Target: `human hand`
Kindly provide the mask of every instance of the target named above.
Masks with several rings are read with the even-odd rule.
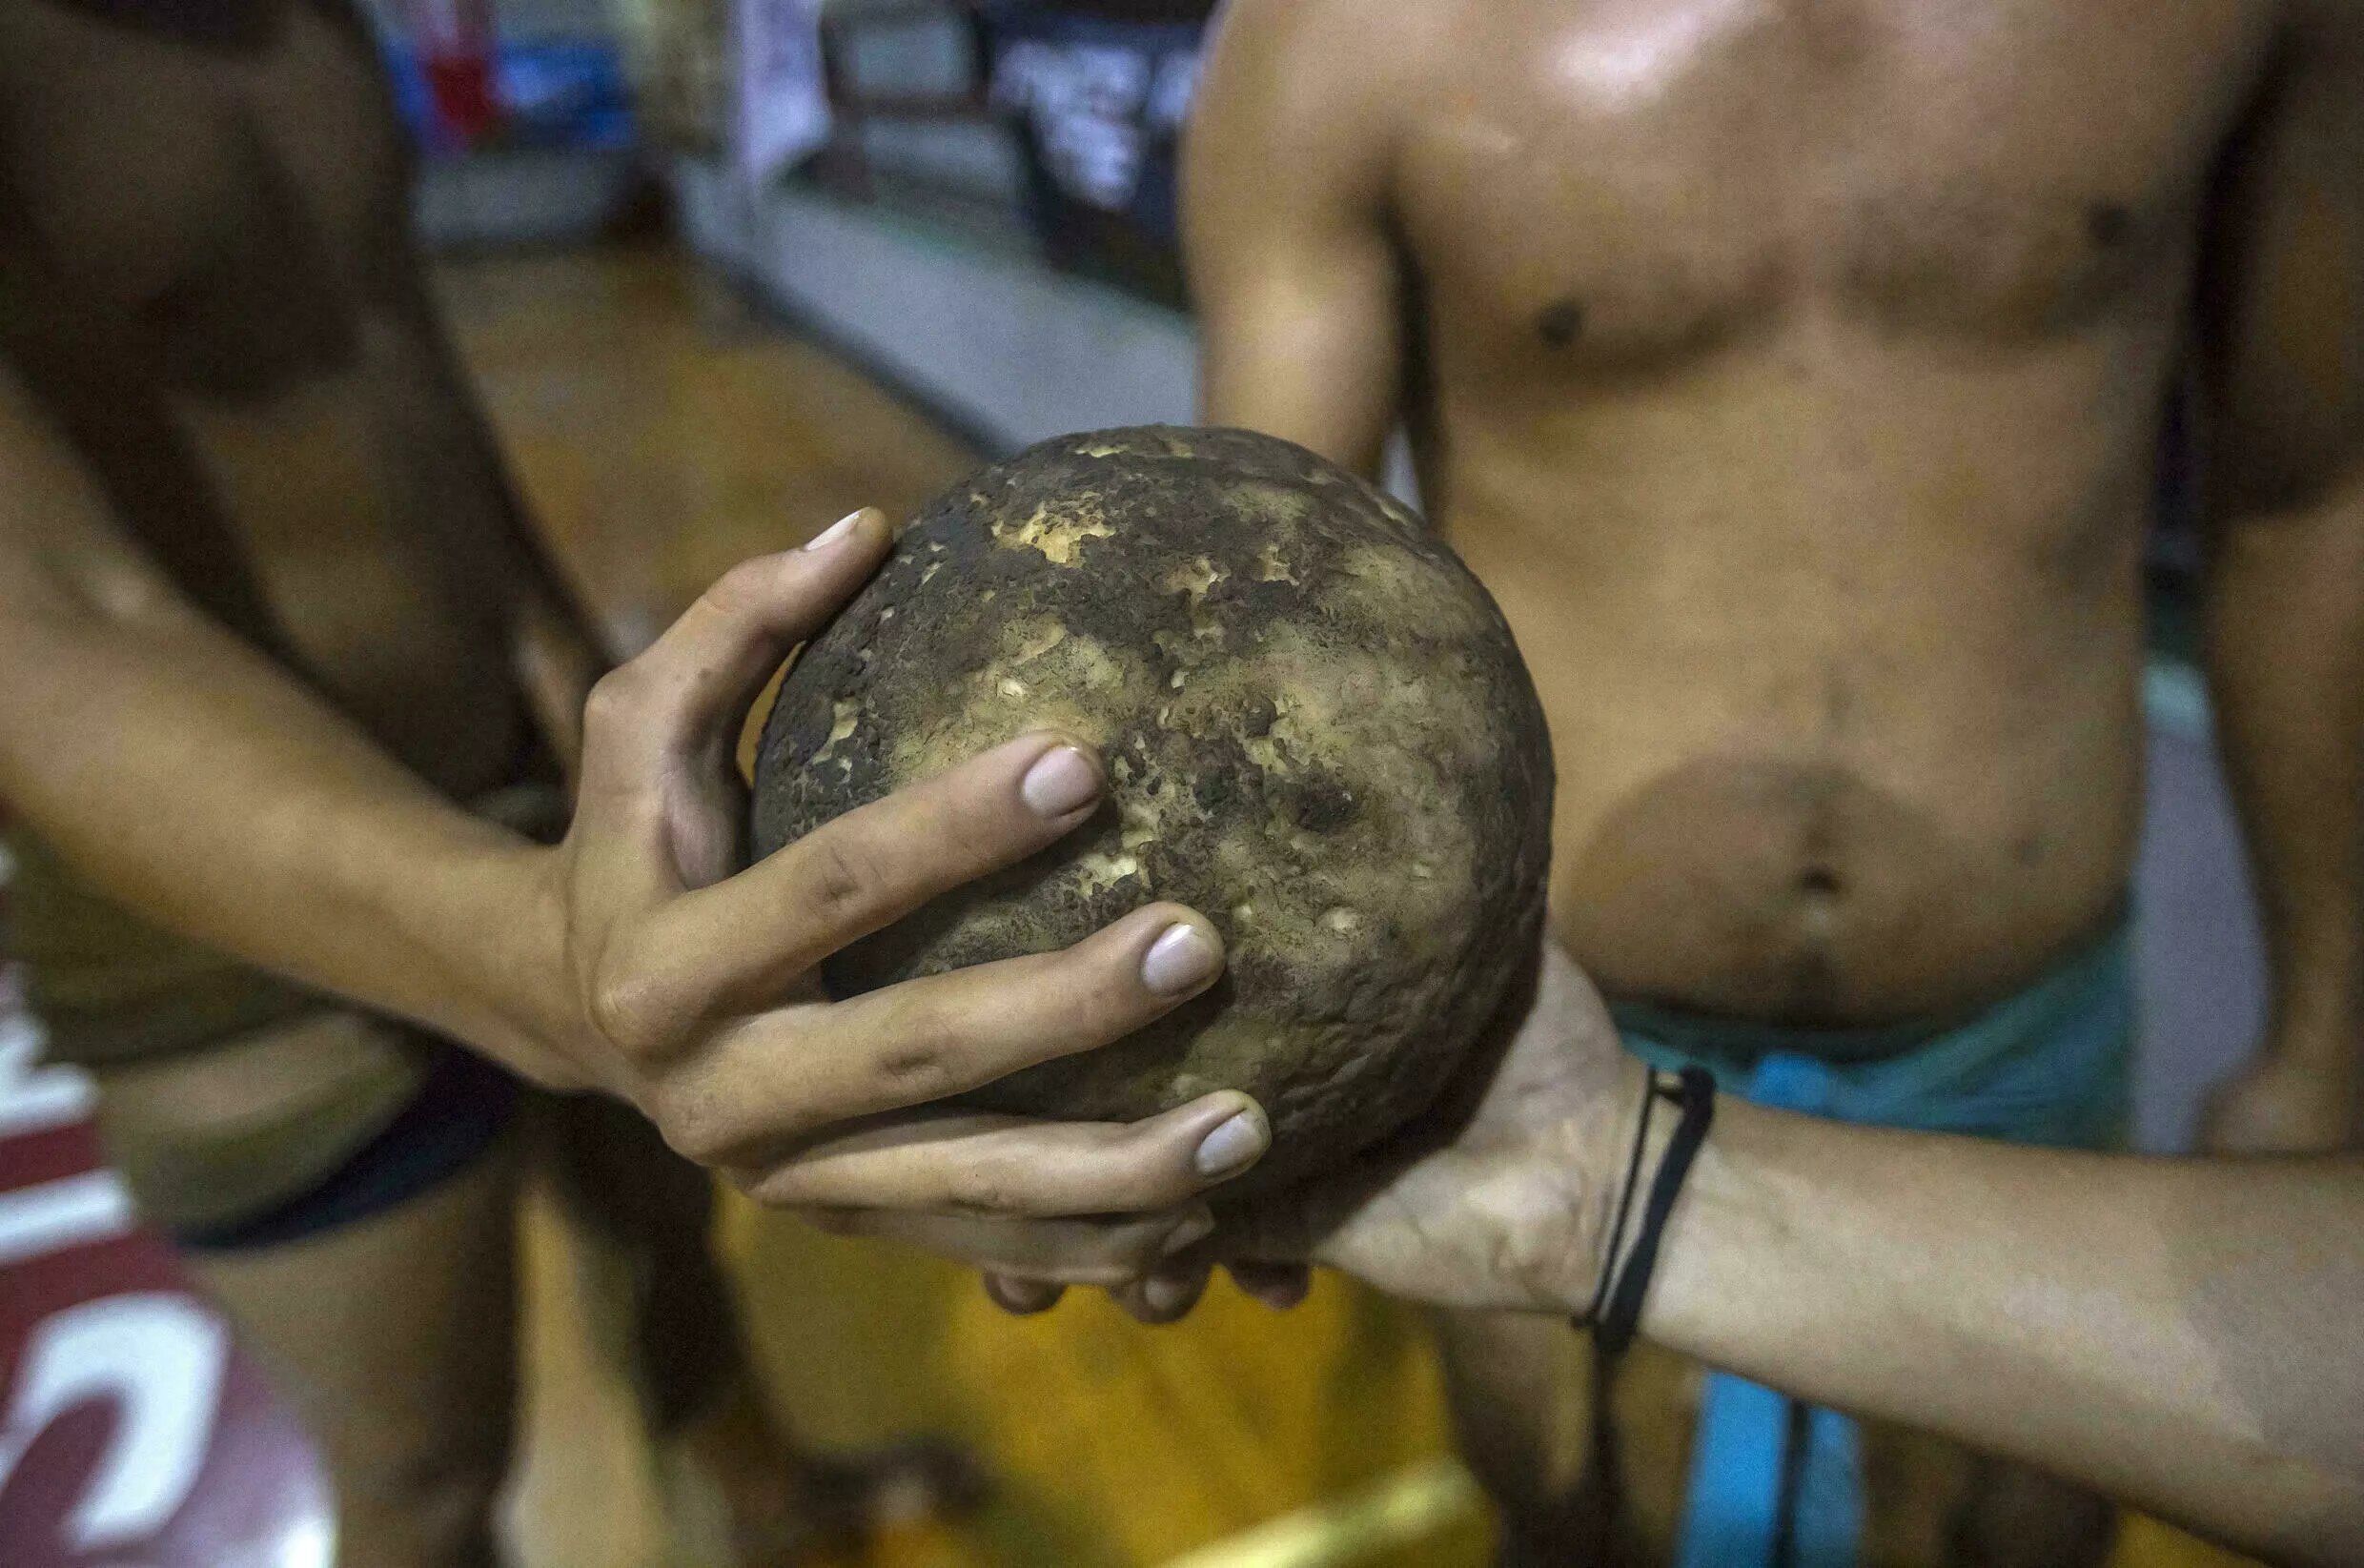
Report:
[[[1498,1027],[1478,1050],[1455,1095],[1401,1136],[1363,1154],[1329,1178],[1259,1200],[1203,1243],[1148,1261],[1148,1272],[1127,1278],[1075,1281],[1009,1262],[986,1274],[988,1294],[1012,1313],[1040,1312],[1058,1300],[1063,1281],[1111,1284],[1116,1302],[1146,1322],[1171,1321],[1191,1310],[1219,1261],[1250,1294],[1280,1307],[1302,1297],[1308,1264],[1331,1264],[1386,1292],[1438,1305],[1573,1312],[1590,1302],[1616,1195],[1623,1181],[1647,1073],[1622,1049],[1596,992],[1565,954],[1546,941],[1534,972],[1506,1003]]]
[[[881,1210],[1042,1217],[1111,1213],[1184,1219],[1200,1191],[1253,1163],[1270,1137],[1261,1111],[1245,1095],[1221,1091],[1134,1125],[1042,1123],[932,1104],[1038,1062],[1111,1043],[1202,991],[1221,971],[1221,940],[1202,915],[1171,903],[1139,909],[1069,948],[922,979],[831,1004],[814,975],[826,956],[978,876],[1029,858],[1091,816],[1104,789],[1096,761],[1063,736],[1031,734],[834,821],[754,865],[744,865],[745,804],[732,751],[748,704],[792,645],[816,633],[874,569],[889,542],[885,519],[866,509],[798,551],[749,560],[725,575],[646,651],[600,680],[587,707],[580,805],[564,842],[522,857],[495,938],[517,956],[503,1015],[516,1024],[513,1063],[547,1085],[611,1091],[643,1110],[678,1151],[723,1173],[760,1202],[856,1217]]]
[[[1648,1079],[1641,1063],[1625,1053],[1598,993],[1564,952],[1546,939],[1531,980],[1507,1004],[1493,1038],[1481,1046],[1456,1097],[1398,1139],[1367,1152],[1332,1177],[1259,1203],[1208,1245],[1221,1255],[1263,1264],[1317,1263],[1337,1268],[1390,1294],[1447,1307],[1577,1313],[1592,1299]]]

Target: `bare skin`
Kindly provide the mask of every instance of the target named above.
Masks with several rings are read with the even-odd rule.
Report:
[[[1028,856],[1090,815],[1101,787],[1095,761],[1053,735],[1030,736],[804,841],[744,875],[731,743],[763,678],[868,575],[887,542],[883,518],[857,513],[819,548],[754,560],[724,579],[650,649],[591,686],[604,662],[530,535],[429,303],[407,225],[405,156],[365,32],[342,0],[40,0],[0,8],[0,796],[95,889],[225,952],[457,1038],[546,1088],[601,1090],[639,1113],[594,1137],[604,1179],[575,1185],[590,1219],[691,1300],[643,1303],[647,1372],[721,1361],[719,1379],[680,1433],[776,1524],[797,1481],[784,1437],[759,1418],[720,1276],[701,1247],[707,1187],[662,1169],[665,1143],[764,1197],[843,1212],[956,1203],[988,1214],[1139,1213],[1103,1244],[1102,1279],[1138,1272],[1177,1234],[1203,1234],[1206,1172],[1193,1157],[1209,1131],[1242,1118],[1226,1147],[1253,1160],[1266,1136],[1253,1105],[1223,1093],[1133,1129],[896,1112],[1049,1055],[1103,1044],[1203,988],[1222,960],[1206,922],[1171,905],[1146,908],[1069,952],[827,1007],[806,976],[822,955],[968,877]],[[462,1182],[337,1235],[219,1263],[212,1277],[325,1416],[357,1564],[486,1561],[514,1373],[505,1351],[508,1154]],[[562,845],[540,847],[452,804],[512,780],[533,730],[579,762],[581,806]],[[144,1118],[264,1092],[190,1058],[148,1078]]]
[[[1206,408],[1369,466],[1397,417],[1411,416],[1426,509],[1502,600],[1541,686],[1562,762],[1556,874],[1559,932],[1608,991],[1750,1018],[1844,1025],[1944,1015],[2007,994],[2110,918],[2124,890],[2138,800],[2139,559],[2170,369],[2192,324],[2211,164],[2254,100],[2282,11],[2260,2],[2181,7],[2171,27],[2104,0],[2070,8],[1904,1],[1839,7],[1560,0],[1346,13],[1250,3],[1236,8],[1212,68],[1191,160],[1190,246],[1208,326]]]
[[[2273,1160],[2168,1160],[2060,1152],[1846,1126],[1765,1110],[1726,1096],[1668,1222],[1641,1324],[1659,1342],[1821,1402],[1921,1427],[2060,1474],[2272,1562],[2351,1564],[2364,1552],[2364,1365],[2353,1334],[2354,1299],[2364,1281],[2364,1160],[2353,1154]],[[1639,1116],[1642,1069],[1622,1051],[1598,994],[1556,945],[1546,948],[1531,1001],[1478,1076],[1450,1135],[1373,1155],[1322,1189],[1281,1200],[1224,1238],[1252,1256],[1329,1263],[1392,1293],[1447,1308],[1571,1315],[1591,1308]],[[1673,1122],[1654,1117],[1641,1181],[1653,1179]]]
[[[2174,8],[2021,0],[1560,0],[1371,6],[1239,0],[1211,59],[1186,163],[1186,250],[1204,325],[1207,417],[1276,433],[1369,470],[1397,419],[1407,420],[1427,511],[1498,595],[1536,672],[1560,759],[1554,879],[1557,935],[1608,993],[1747,1019],[1839,1026],[1960,1014],[2020,988],[2119,917],[2139,813],[2142,541],[2150,519],[2162,414],[2189,352],[2212,463],[2210,677],[2272,930],[2274,1022],[2255,1065],[2221,1100],[2211,1131],[2219,1148],[2329,1149],[2354,1136],[2364,1031],[2364,376],[2355,10],[2333,0],[2213,0]],[[1500,1425],[1472,1446],[1533,1456],[1487,1477],[1523,1514],[1547,1512],[1566,1491],[1581,1412],[1535,1394],[1570,1344],[1542,1324],[1465,1327],[1479,1388],[1457,1402]]]

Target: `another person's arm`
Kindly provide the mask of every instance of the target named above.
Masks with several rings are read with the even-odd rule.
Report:
[[[400,416],[427,424],[409,438],[444,448],[444,473],[496,500],[494,547],[503,559],[499,589],[511,667],[536,728],[572,785],[581,772],[583,712],[592,685],[622,658],[642,647],[619,645],[611,628],[597,621],[525,503],[430,285],[431,264],[399,203],[399,228],[381,240],[392,261],[379,279],[380,292],[362,307],[363,332],[379,353],[399,363],[384,379],[406,394]],[[414,502],[424,517],[440,510],[432,499]],[[471,508],[472,525],[480,527],[481,509]]]
[[[1914,1425],[2054,1471],[2236,1545],[2281,1559],[2340,1565],[2364,1560],[2363,1160],[2177,1161],[2054,1152],[1816,1121],[1719,1098],[1711,1134],[1671,1212],[1641,1325],[1652,1339],[1819,1402]],[[1437,1304],[1579,1314],[1593,1304],[1613,1202],[1623,1185],[1642,1080],[1588,984],[1557,949],[1548,953],[1532,1006],[1476,1104],[1438,1145],[1373,1157],[1335,1186],[1265,1211],[1230,1241],[1254,1257],[1326,1261],[1392,1293]],[[1660,1106],[1638,1189],[1646,1191],[1675,1118]]]
[[[379,751],[359,729],[191,603],[112,520],[100,492],[22,387],[0,372],[0,795],[101,890],[214,947],[319,988],[432,1025],[544,1084],[602,1089],[639,1104],[679,1148],[769,1201],[855,1208],[967,1205],[1011,1213],[1151,1212],[1169,1232],[1211,1181],[1192,1161],[1200,1141],[1233,1116],[1261,1117],[1243,1096],[1221,1093],[1132,1128],[1043,1125],[962,1113],[888,1115],[1050,1056],[1095,1047],[1137,1028],[1212,980],[1217,942],[1200,916],[1170,905],[1147,907],[1066,951],[914,983],[832,1006],[820,1000],[809,973],[825,954],[970,878],[1032,854],[1090,815],[1100,789],[1095,764],[1053,736],[1026,737],[837,822],[741,871],[742,800],[729,761],[740,721],[764,677],[870,574],[888,542],[884,519],[858,513],[823,547],[751,560],[724,577],[645,653],[601,680],[589,704],[581,804],[564,843],[543,848],[459,811]],[[1195,950],[1209,962],[1183,983],[1172,959]]]
[[[2228,1151],[2317,1151],[2352,1146],[2364,1128],[2364,12],[2334,0],[2304,3],[2264,101],[2232,157],[2204,277],[2203,429],[2210,534],[2204,636],[2223,752],[2257,875],[2272,972],[2272,1017],[2260,1057],[2215,1100],[2207,1132],[2211,1147]]]
[[[1200,403],[1205,420],[1281,436],[1374,479],[1398,412],[1403,370],[1401,278],[1386,222],[1386,51],[1350,60],[1339,53],[1372,30],[1335,15],[1335,0],[1288,6],[1272,0],[1236,0],[1222,15],[1186,135],[1182,174],[1183,239],[1189,284],[1202,336]]]
[[[2059,1153],[1808,1121],[1727,1099],[1668,1232],[1642,1329],[1662,1344],[1830,1405],[1905,1422],[2055,1472],[2229,1542],[2278,1559],[2348,1564],[2364,1559],[2364,1354],[2356,1315],[2364,1295],[2364,1160],[2170,1161]]]

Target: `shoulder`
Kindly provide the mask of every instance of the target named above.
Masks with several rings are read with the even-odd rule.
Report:
[[[1428,90],[1427,76],[1455,26],[1458,6],[1408,0],[1229,0],[1214,23],[1201,113],[1214,135],[1263,143],[1269,155],[1368,166],[1384,159],[1410,113]]]

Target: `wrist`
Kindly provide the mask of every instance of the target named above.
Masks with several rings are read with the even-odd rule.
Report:
[[[1678,1073],[1646,1072],[1638,1131],[1605,1246],[1600,1249],[1600,1272],[1591,1309],[1582,1321],[1593,1331],[1598,1354],[1613,1360],[1622,1354],[1638,1333],[1666,1231],[1713,1123],[1717,1092],[1711,1073],[1701,1067],[1686,1067]],[[1658,1112],[1671,1112],[1671,1123]]]
[[[1570,1232],[1563,1253],[1566,1263],[1555,1299],[1579,1325],[1589,1322],[1598,1311],[1617,1257],[1630,1247],[1634,1212],[1664,1146],[1663,1119],[1655,1115],[1650,1102],[1651,1072],[1646,1065],[1620,1050],[1611,1091],[1595,1096],[1567,1130],[1568,1166],[1578,1173],[1567,1210]]]
[[[566,953],[561,848],[543,845],[489,825],[453,854],[438,877],[419,936],[428,955],[440,1015],[432,1020],[451,1034],[548,1088],[584,1087],[590,1080],[574,1059],[576,1002]]]
[[[1702,1149],[1666,1225],[1653,1285],[1641,1318],[1642,1336],[1695,1355],[1721,1355],[1735,1340],[1778,1331],[1782,1313],[1799,1310],[1774,1282],[1813,1232],[1808,1219],[1815,1208],[1800,1141],[1822,1126],[1757,1107],[1736,1096],[1720,1096],[1715,1128]]]

